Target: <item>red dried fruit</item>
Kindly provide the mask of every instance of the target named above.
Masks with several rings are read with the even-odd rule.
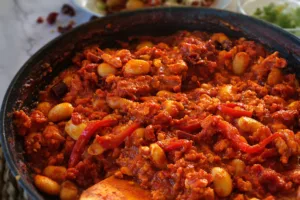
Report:
[[[63,33],[64,33],[72,29],[74,24],[76,23],[72,20],[71,20],[67,26],[59,26],[57,27],[57,31],[62,34]]]
[[[74,9],[71,5],[67,4],[63,4],[63,7],[62,5],[61,11],[62,13],[73,17],[74,15],[75,17],[76,13]]]
[[[37,18],[36,22],[39,24],[43,23],[44,21],[43,16],[42,18],[41,16]]]
[[[52,12],[48,14],[47,18],[47,22],[51,25],[55,23],[57,18],[58,14],[57,12]]]
[[[66,84],[62,81],[58,83],[51,88],[52,93],[56,96],[55,97],[61,98],[68,92],[68,88]]]

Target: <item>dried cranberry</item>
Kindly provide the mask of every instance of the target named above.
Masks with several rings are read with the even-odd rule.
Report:
[[[57,18],[58,14],[57,12],[53,12],[49,13],[49,15],[47,17],[47,22],[52,25],[53,24],[55,23]]]
[[[51,88],[52,93],[56,96],[56,97],[61,98],[68,92],[68,88],[66,84],[65,83],[61,81],[61,82],[58,83]]]
[[[36,22],[39,24],[43,23],[44,21],[43,16],[42,18],[41,16],[37,18]]]
[[[68,4],[64,4],[61,9],[61,12],[64,14],[71,16],[75,16],[76,14],[76,13],[73,7]]]
[[[75,22],[71,20],[67,26],[59,26],[57,27],[57,31],[62,34],[63,33],[64,33],[72,29],[74,24],[75,24]]]

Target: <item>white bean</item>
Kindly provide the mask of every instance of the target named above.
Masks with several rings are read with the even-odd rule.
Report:
[[[294,101],[288,105],[287,108],[290,110],[298,110],[300,107],[300,101]]]
[[[98,75],[102,77],[107,77],[108,75],[112,75],[116,74],[117,70],[112,66],[106,63],[102,63],[98,65],[97,70]]]
[[[66,181],[61,185],[60,198],[62,200],[72,200],[77,199],[78,193],[78,189],[76,185],[70,181]]]
[[[178,113],[179,111],[184,109],[184,107],[181,102],[174,101],[170,100],[167,100],[162,103],[162,105],[163,109],[169,113],[172,117],[175,117]]]
[[[231,165],[233,166],[235,171],[235,175],[240,175],[244,172],[245,166],[245,165],[244,161],[243,161],[239,159],[235,159],[231,161]]]
[[[58,182],[62,182],[65,178],[67,170],[65,167],[61,166],[48,166],[43,170],[43,174],[49,178],[53,180]]]
[[[273,68],[269,74],[267,80],[267,84],[271,85],[272,86],[273,86],[281,82],[283,78],[282,75],[281,70],[277,68]]]
[[[74,109],[72,105],[73,104],[67,103],[61,103],[55,106],[49,111],[48,116],[49,121],[56,122],[68,119],[70,118]]]
[[[45,176],[40,175],[36,175],[34,178],[34,182],[37,188],[41,191],[47,193],[45,194],[54,195],[59,195],[60,191],[60,185],[56,182],[49,178]]]
[[[128,107],[132,102],[133,104],[133,102],[127,99],[119,97],[107,97],[106,100],[107,103],[110,108],[115,109],[120,109],[126,107]]]
[[[137,45],[136,49],[138,50],[145,47],[153,47],[153,43],[149,41],[143,41]]]
[[[254,119],[247,117],[240,117],[237,121],[237,127],[241,130],[247,132],[253,133],[259,129],[260,127],[264,126],[263,124]]]
[[[233,93],[233,89],[232,85],[229,84],[221,86],[218,92],[218,94],[219,98],[223,101],[228,101],[232,100],[234,92]]]
[[[48,102],[42,102],[38,104],[37,109],[38,110],[42,112],[45,116],[47,116],[52,107],[50,103]]]
[[[166,168],[167,164],[167,159],[165,154],[163,150],[158,144],[154,143],[153,142],[150,146],[150,152],[151,158],[156,167],[161,168],[159,169],[163,169]]]
[[[72,120],[70,120],[66,123],[65,127],[65,131],[69,136],[75,140],[77,140],[84,130],[86,128],[87,124],[85,123],[81,123],[77,125],[73,124]]]
[[[232,65],[234,74],[238,75],[242,75],[246,70],[249,65],[250,61],[250,58],[248,54],[244,52],[240,52],[236,54],[233,61]]]
[[[173,95],[174,93],[164,90],[160,90],[162,91],[157,92],[156,96],[161,97],[168,97]]]
[[[232,180],[228,172],[222,168],[218,167],[214,167],[211,172],[213,177],[214,189],[217,195],[221,197],[226,197],[230,195],[232,191]]]
[[[148,74],[150,70],[150,66],[149,62],[142,60],[136,59],[132,59],[127,62],[124,67],[124,75],[130,76],[139,75],[143,75]]]
[[[88,154],[93,155],[99,155],[103,153],[106,149],[96,141],[94,139],[94,141],[88,148]]]

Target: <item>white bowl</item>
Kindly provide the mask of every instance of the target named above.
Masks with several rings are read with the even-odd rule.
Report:
[[[105,16],[105,12],[100,13],[102,12],[97,8],[96,4],[97,2],[97,0],[72,0],[72,2],[75,6],[88,13],[92,15],[100,17]]]
[[[239,12],[245,15],[247,15],[252,16],[256,10],[258,8],[262,8],[269,5],[271,3],[277,4],[288,3],[288,7],[292,8],[299,7],[300,7],[300,1],[298,0],[237,0],[237,7]],[[282,28],[285,30],[291,33],[296,35],[296,36],[300,37],[300,27],[298,28]],[[274,24],[274,25],[278,26],[275,24]]]
[[[105,15],[105,12],[101,12],[96,6],[97,0],[72,0],[72,3],[77,7],[84,11],[89,13],[92,15],[96,16],[101,17]],[[212,4],[211,8],[224,9],[231,3],[231,0],[217,0]]]

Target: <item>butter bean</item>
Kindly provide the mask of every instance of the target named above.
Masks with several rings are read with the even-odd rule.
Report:
[[[214,190],[219,197],[226,197],[230,195],[232,191],[232,180],[228,172],[222,168],[218,167],[214,167],[211,172],[212,173],[214,186]]]
[[[45,176],[40,175],[36,175],[34,178],[34,183],[39,190],[46,193],[46,194],[53,195],[59,195],[60,191],[60,185],[56,182],[49,178]]]
[[[73,104],[67,103],[61,103],[55,106],[49,111],[48,116],[49,121],[56,122],[68,119],[70,118],[72,113],[74,109],[72,105]]]
[[[238,75],[242,75],[246,70],[249,65],[250,61],[250,58],[248,54],[244,52],[240,52],[236,54],[233,61],[232,65],[232,69],[234,73],[234,74]]]
[[[247,117],[240,117],[237,121],[237,127],[241,130],[247,132],[253,133],[259,129],[260,127],[264,126],[263,124],[254,119]]]
[[[163,169],[166,168],[167,164],[167,159],[165,154],[163,150],[158,144],[154,143],[150,145],[150,152],[151,158],[156,167],[161,168],[159,169]]]
[[[43,171],[43,175],[44,175],[53,180],[58,182],[62,182],[65,178],[67,170],[65,167],[61,166],[47,166]]]
[[[149,73],[150,69],[150,65],[147,61],[136,59],[132,59],[127,62],[124,67],[124,75],[131,76],[140,75],[144,75]]]
[[[77,199],[78,193],[78,189],[76,185],[70,181],[66,181],[61,185],[60,198],[62,200],[72,200]]]
[[[102,63],[98,65],[97,70],[98,75],[102,77],[107,77],[108,75],[112,75],[116,74],[117,70],[112,66],[106,63]]]
[[[280,69],[276,68],[273,68],[269,74],[267,80],[267,84],[271,85],[272,86],[273,86],[281,82],[283,78],[282,74]]]
[[[153,43],[149,41],[143,41],[137,45],[136,49],[138,50],[145,47],[153,47]]]
[[[84,130],[86,128],[87,124],[85,123],[81,123],[77,125],[73,124],[72,120],[70,120],[66,123],[65,128],[65,130],[68,135],[75,140],[77,140]]]
[[[231,161],[231,165],[234,167],[235,173],[236,175],[240,175],[244,172],[245,166],[245,165],[244,161],[243,161],[239,159],[235,159]]]
[[[42,112],[45,116],[47,116],[52,107],[50,103],[48,102],[42,102],[38,104],[37,109],[38,110]]]

